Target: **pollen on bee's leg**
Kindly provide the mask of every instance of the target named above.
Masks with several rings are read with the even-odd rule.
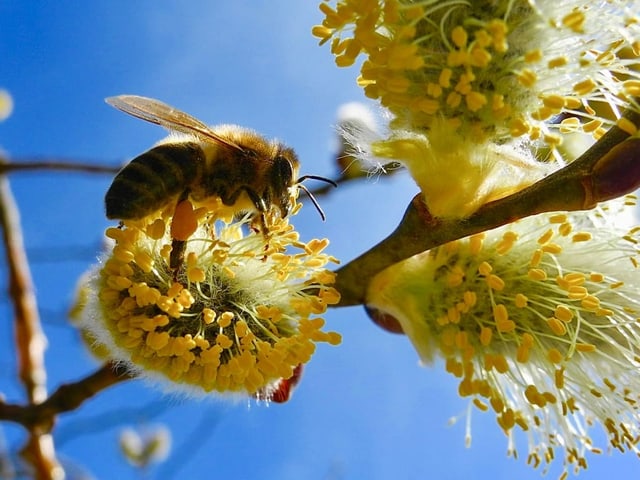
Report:
[[[171,224],[170,233],[172,238],[176,240],[186,241],[196,230],[198,226],[198,220],[192,204],[188,199],[186,199],[179,202],[176,206]]]

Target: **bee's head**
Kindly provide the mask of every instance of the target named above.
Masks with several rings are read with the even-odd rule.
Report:
[[[299,161],[294,151],[289,148],[282,148],[274,159],[271,171],[271,184],[273,188],[273,196],[274,203],[278,208],[283,218],[289,214],[292,206],[290,194],[290,188],[295,187],[302,189],[308,196],[318,211],[323,221],[326,218],[319,204],[311,193],[301,182],[307,179],[313,179],[326,182],[336,187],[338,186],[334,181],[321,176],[311,175],[305,175],[296,179],[299,166]]]

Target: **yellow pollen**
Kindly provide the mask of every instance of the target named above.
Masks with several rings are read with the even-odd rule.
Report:
[[[463,300],[465,304],[469,307],[472,307],[476,304],[477,300],[477,296],[475,292],[471,291],[465,291],[463,295]]]
[[[624,117],[621,118],[616,121],[616,126],[625,132],[631,135],[635,135],[638,130],[638,127],[630,120]]]
[[[577,10],[573,10],[562,19],[562,24],[566,27],[577,33],[582,33],[584,25],[585,19],[586,21],[585,14],[581,11]]]
[[[599,316],[609,316],[613,315],[614,312],[612,310],[604,308],[598,308],[595,312],[596,315]]]
[[[586,281],[586,277],[583,273],[577,272],[572,272],[564,275],[563,279],[567,282],[568,285],[582,285]]]
[[[460,319],[460,312],[454,307],[447,309],[447,318],[450,323],[455,324],[459,323]]]
[[[128,278],[120,276],[110,276],[108,279],[108,285],[117,290],[123,290],[127,289],[132,286],[132,281]]]
[[[575,234],[574,234],[572,238],[572,241],[576,243],[579,242],[583,242],[588,241],[592,239],[592,234],[589,232],[579,232]]]
[[[538,110],[534,111],[531,113],[531,117],[535,120],[542,121],[547,119],[551,117],[554,113],[554,111],[550,108],[542,106]]]
[[[573,228],[572,224],[568,222],[563,222],[558,228],[558,232],[563,236],[568,236],[571,232]]]
[[[507,360],[504,355],[499,354],[495,354],[493,357],[493,365],[496,370],[500,373],[506,373],[509,369]]]
[[[498,276],[494,274],[490,274],[487,278],[487,282],[490,287],[494,290],[500,291],[504,289],[505,285],[505,283],[503,279]]]
[[[546,271],[536,268],[530,268],[528,272],[528,277],[533,280],[539,281],[543,281],[546,280],[547,276]]]
[[[464,281],[465,275],[464,271],[460,267],[456,265],[447,275],[446,280],[447,286],[451,288],[461,285]]]
[[[499,413],[503,411],[505,407],[504,402],[499,396],[495,395],[490,397],[490,402],[491,406],[496,413]]]
[[[515,418],[513,410],[509,408],[509,409],[505,410],[501,415],[497,417],[497,421],[500,426],[507,435],[514,426],[515,424]]]
[[[595,119],[586,123],[582,126],[582,130],[586,133],[590,133],[594,132],[599,129],[602,125],[603,124],[602,120],[596,119]]]
[[[594,80],[590,78],[577,83],[573,87],[573,89],[577,94],[585,96],[592,92],[597,86]]]
[[[204,308],[202,311],[204,323],[208,325],[212,323],[215,319],[216,315],[216,312],[209,308]]]
[[[443,90],[441,86],[435,83],[431,82],[430,81],[427,85],[427,94],[433,98],[437,98],[441,96]]]
[[[236,276],[234,271],[227,266],[224,266],[223,269],[224,272],[227,277],[232,279],[233,278]]]
[[[165,222],[161,219],[157,219],[146,227],[146,235],[150,238],[154,240],[159,240],[164,236],[165,232]]]
[[[484,261],[479,265],[478,270],[479,274],[483,276],[487,276],[492,272],[493,268],[488,262]]]
[[[537,267],[540,263],[542,259],[543,254],[542,250],[538,249],[536,249],[533,254],[529,263],[530,267]]]
[[[468,346],[468,335],[466,331],[459,331],[456,333],[455,340],[455,344],[457,348],[461,350]]]
[[[586,353],[593,352],[597,350],[596,346],[592,344],[582,343],[577,343],[575,347],[577,351]]]
[[[516,240],[512,240],[504,238],[496,246],[496,251],[499,255],[503,255],[509,252],[514,245]]]
[[[564,119],[560,123],[560,132],[564,134],[571,133],[579,131],[580,125],[580,120],[576,117],[569,117]]]
[[[458,48],[462,48],[466,46],[468,39],[468,35],[464,28],[460,26],[456,26],[451,33],[451,38],[453,42]]]
[[[477,398],[474,398],[473,402],[476,407],[480,410],[483,411],[487,411],[489,407],[487,405]]]
[[[476,255],[481,251],[483,243],[484,235],[482,234],[475,234],[470,237],[469,242],[470,252],[472,255]]]
[[[518,293],[517,295],[516,293],[514,304],[515,302],[516,307],[521,308],[525,308],[528,304],[528,299],[524,294],[520,293]]]
[[[150,273],[153,267],[154,263],[153,259],[150,254],[145,251],[139,250],[134,254],[134,260],[137,266],[145,273]]]
[[[564,336],[567,332],[567,330],[563,322],[554,317],[550,317],[547,321],[548,326],[550,327],[554,334],[555,334],[559,336]]]
[[[581,108],[582,108],[583,105],[582,100],[574,96],[566,96],[565,99],[565,108],[573,110],[577,110]]]
[[[564,368],[561,368],[554,371],[554,383],[556,387],[556,388],[560,390],[564,388]],[[554,351],[560,356],[558,361],[554,362],[555,363],[559,363],[562,361],[562,357],[560,353],[556,350]]]
[[[430,115],[435,114],[439,110],[440,106],[439,102],[436,100],[426,98],[422,98],[416,102],[416,106],[420,111]]]
[[[548,243],[550,244],[543,245],[541,249],[544,253],[558,254],[562,252],[562,247],[558,244],[552,243]]]
[[[491,328],[486,327],[482,327],[480,333],[480,339],[481,345],[486,347],[490,344],[493,332]]]
[[[516,361],[519,363],[527,363],[529,359],[530,355],[530,347],[526,345],[522,344],[517,348],[516,355]]]
[[[567,294],[568,298],[572,299],[581,300],[588,296],[588,291],[585,287],[572,285],[568,288],[568,292]]]
[[[549,242],[553,236],[553,230],[549,229],[542,235],[538,238],[537,242],[542,245],[543,245]]]
[[[563,356],[560,351],[554,348],[550,348],[547,353],[547,357],[552,363],[557,364],[562,362],[564,357]],[[559,371],[556,371],[556,386],[558,386],[558,379],[557,374],[562,371],[561,370],[557,370]]]
[[[624,82],[623,81],[623,86],[624,92],[631,96],[640,96],[640,80],[628,80]]]
[[[193,268],[189,268],[187,272],[187,277],[190,282],[197,282],[195,283],[204,282],[206,278],[206,277],[204,269],[203,269],[199,267],[195,267]]]
[[[524,69],[517,73],[516,77],[521,84],[525,87],[530,88],[534,86],[537,80],[537,76],[534,71],[528,69]]]
[[[217,322],[220,327],[224,328],[228,327],[231,323],[231,322],[235,315],[231,312],[226,311],[219,316]]]
[[[544,141],[551,147],[556,147],[562,144],[563,139],[562,138],[559,134],[551,133],[546,133],[544,136]]]
[[[569,61],[567,57],[563,56],[559,56],[552,59],[548,61],[547,65],[549,69],[551,69],[559,67],[566,65]]]
[[[609,379],[605,377],[604,379],[603,377],[603,382],[613,393],[616,389],[616,385]]]
[[[170,337],[168,332],[151,332],[148,333],[145,341],[146,345],[153,349],[157,351],[164,347],[169,343]]]
[[[471,60],[470,64],[475,67],[484,68],[488,66],[492,59],[492,55],[486,49],[476,46],[470,51],[471,56]]]
[[[590,295],[587,296],[581,300],[581,306],[586,309],[589,310],[594,311],[600,307],[600,301],[597,297]]]
[[[321,39],[321,44],[327,41],[331,36],[333,32],[333,30],[322,25],[315,25],[312,29],[312,35]]]
[[[524,58],[525,62],[530,63],[534,63],[540,61],[543,57],[543,53],[541,49],[534,49],[536,50],[531,50],[525,53]]]
[[[540,139],[542,131],[540,127],[536,125],[532,126],[529,132],[529,136],[532,140],[536,140]]]
[[[509,129],[511,136],[516,137],[522,136],[530,131],[531,126],[522,118],[518,118],[511,121],[509,125]]]
[[[462,97],[459,93],[455,92],[450,92],[446,100],[446,105],[452,108],[455,108],[459,106],[461,102],[462,98]]]
[[[542,98],[544,105],[549,108],[557,112],[559,112],[565,105],[565,101],[563,96],[556,94],[547,95]]]
[[[496,322],[506,322],[508,319],[508,311],[505,305],[503,304],[497,304],[493,309],[493,315]]]
[[[129,250],[124,247],[124,246],[119,244],[114,247],[112,252],[114,257],[118,260],[124,263],[128,263],[132,262],[135,258],[134,253]]]
[[[439,85],[444,88],[450,88],[451,84],[451,79],[453,72],[452,70],[448,68],[444,68],[440,73],[438,81]]]
[[[465,100],[467,107],[471,112],[475,112],[479,110],[489,102],[487,98],[484,94],[475,91],[471,91],[467,96],[466,94]]]
[[[563,305],[558,305],[555,310],[554,313],[555,318],[556,318],[565,322],[569,322],[571,321],[573,317],[573,313],[567,306]]]
[[[232,347],[233,346],[233,342],[229,337],[222,333],[221,333],[216,336],[216,344],[220,346],[220,347],[224,349],[228,349]]]
[[[600,273],[595,272],[591,272],[589,276],[590,281],[598,283],[604,281],[604,275]]]
[[[182,284],[178,282],[174,282],[171,286],[167,291],[166,296],[169,298],[173,298],[179,295],[183,288]]]

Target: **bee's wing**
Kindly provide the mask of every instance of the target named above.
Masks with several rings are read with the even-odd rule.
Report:
[[[133,95],[122,95],[105,98],[106,103],[120,110],[133,116],[178,132],[194,135],[205,141],[219,143],[238,150],[242,151],[243,149],[233,142],[218,135],[205,124],[188,114],[182,111],[168,105],[158,100],[146,97]]]

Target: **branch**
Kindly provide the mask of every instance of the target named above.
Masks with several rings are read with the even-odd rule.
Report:
[[[14,172],[40,170],[48,170],[71,171],[86,173],[96,173],[115,174],[120,170],[120,166],[97,165],[85,163],[81,163],[60,159],[52,159],[48,158],[43,160],[31,159],[26,159],[16,162],[10,162],[0,157],[0,175]]]
[[[9,182],[5,175],[0,175],[0,224],[2,231],[9,274],[9,292],[14,309],[14,319],[19,376],[26,389],[29,404],[40,403],[46,399],[46,372],[44,364],[44,351],[46,347],[46,338],[41,326],[29,268],[24,248],[18,209],[10,189]],[[59,477],[62,470],[55,456],[52,438],[47,430],[31,428],[28,442],[24,450],[24,455],[34,467],[37,478],[46,479]]]
[[[77,409],[83,403],[101,391],[120,382],[133,378],[126,368],[121,365],[107,363],[87,377],[76,382],[62,385],[48,398],[44,402],[37,404],[19,405],[0,402],[0,420],[12,421],[20,424],[30,429],[50,430],[57,415]]]
[[[368,281],[379,272],[391,265],[417,254],[451,241],[500,226],[528,216],[551,211],[569,211],[591,209],[599,202],[612,199],[640,188],[640,138],[629,138],[629,134],[614,126],[597,142],[575,161],[525,189],[512,195],[486,204],[469,217],[461,219],[445,219],[432,217],[423,202],[421,193],[413,199],[397,229],[384,240],[354,260],[337,270],[337,280],[335,286],[341,294],[341,300],[337,306],[361,305],[365,300]],[[640,114],[628,110],[624,116],[636,125],[640,124]]]
[[[44,366],[44,350],[46,346],[46,339],[41,327],[29,268],[24,248],[19,215],[7,178],[0,175],[0,224],[2,228],[6,259],[9,270],[9,294],[12,299],[14,308],[16,342],[18,351],[19,377],[25,386],[29,401],[37,404],[46,398],[46,372]]]

